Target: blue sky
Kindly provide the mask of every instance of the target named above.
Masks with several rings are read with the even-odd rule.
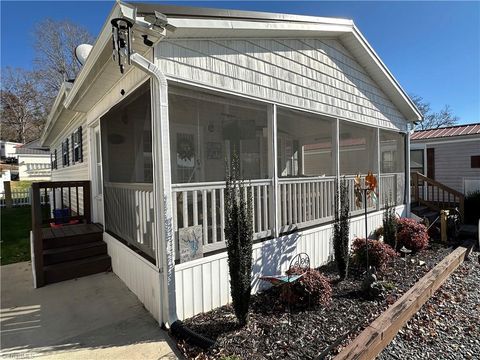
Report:
[[[420,95],[430,102],[434,110],[438,110],[445,104],[449,104],[462,123],[480,122],[480,2],[375,2],[271,1],[251,2],[229,1],[166,1],[162,3],[196,6],[238,9],[338,17],[353,19],[367,39],[408,93]],[[46,17],[57,19],[68,19],[87,27],[94,35],[98,34],[113,4],[111,1],[98,2],[94,1],[84,2],[65,1],[51,2],[41,2],[5,1],[1,0],[1,66],[7,66],[31,68],[33,55],[32,47],[36,37],[32,31],[34,24]]]

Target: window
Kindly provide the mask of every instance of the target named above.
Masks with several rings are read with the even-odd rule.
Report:
[[[69,140],[68,138],[63,142],[62,143],[62,161],[63,167],[68,166],[69,166]]]
[[[72,134],[71,138],[72,142],[72,163],[74,164],[77,162],[83,162],[83,154],[82,133],[82,127],[80,127]]]
[[[424,167],[424,150],[422,149],[412,149],[410,152],[410,171],[413,172],[418,172],[422,174],[426,173],[425,172]]]
[[[293,111],[279,108],[277,118],[277,135],[278,177],[326,176],[335,175],[335,166],[332,154],[332,146],[335,135],[333,126],[334,122],[320,116],[298,111]]]
[[[471,168],[480,168],[480,155],[476,155],[478,156],[471,156]]]
[[[56,148],[52,154],[51,152],[51,169],[57,169],[57,152]]]

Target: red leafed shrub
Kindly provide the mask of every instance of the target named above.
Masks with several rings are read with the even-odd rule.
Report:
[[[408,218],[401,218],[397,220],[397,245],[400,249],[403,246],[415,252],[424,249],[428,246],[429,239],[428,232],[426,226],[417,222],[416,220]]]
[[[398,256],[395,250],[390,246],[378,240],[374,240],[368,239],[368,247],[369,265],[374,266],[378,270],[384,270],[389,261]],[[354,259],[359,265],[366,266],[366,243],[364,238],[358,238],[353,241],[352,247]]]
[[[313,304],[326,305],[330,302],[332,294],[332,289],[329,280],[319,271],[315,269],[309,269],[305,271],[304,269],[294,267],[287,272],[287,274],[294,275],[304,274],[303,276],[293,283],[282,286],[282,290],[281,297],[283,301],[288,302],[293,305],[306,305]]]

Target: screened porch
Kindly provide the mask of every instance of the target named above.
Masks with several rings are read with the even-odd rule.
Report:
[[[176,241],[176,259],[180,261],[180,248],[179,233],[193,227],[201,230],[201,257],[225,248],[224,194],[226,170],[234,153],[239,157],[241,174],[248,186],[244,196],[251,196],[253,207],[252,219],[256,241],[327,223],[333,220],[337,179],[346,177],[350,191],[350,209],[353,216],[363,214],[363,208],[356,207],[354,199],[354,175],[372,171],[379,180],[379,203],[368,202],[368,210],[373,211],[381,209],[388,198],[389,203],[399,205],[405,203],[405,136],[401,133],[247,99],[192,87],[169,84],[168,100],[169,112],[170,161],[173,215],[173,231]],[[156,242],[153,236],[154,215],[152,141],[149,86],[148,81],[101,119],[105,224],[106,231],[135,249],[154,262]]]

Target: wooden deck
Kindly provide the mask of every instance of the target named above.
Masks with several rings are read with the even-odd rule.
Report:
[[[46,240],[47,239],[61,238],[79,235],[88,235],[100,232],[103,232],[103,227],[99,224],[95,224],[82,224],[66,225],[59,228],[42,228],[42,239]]]

